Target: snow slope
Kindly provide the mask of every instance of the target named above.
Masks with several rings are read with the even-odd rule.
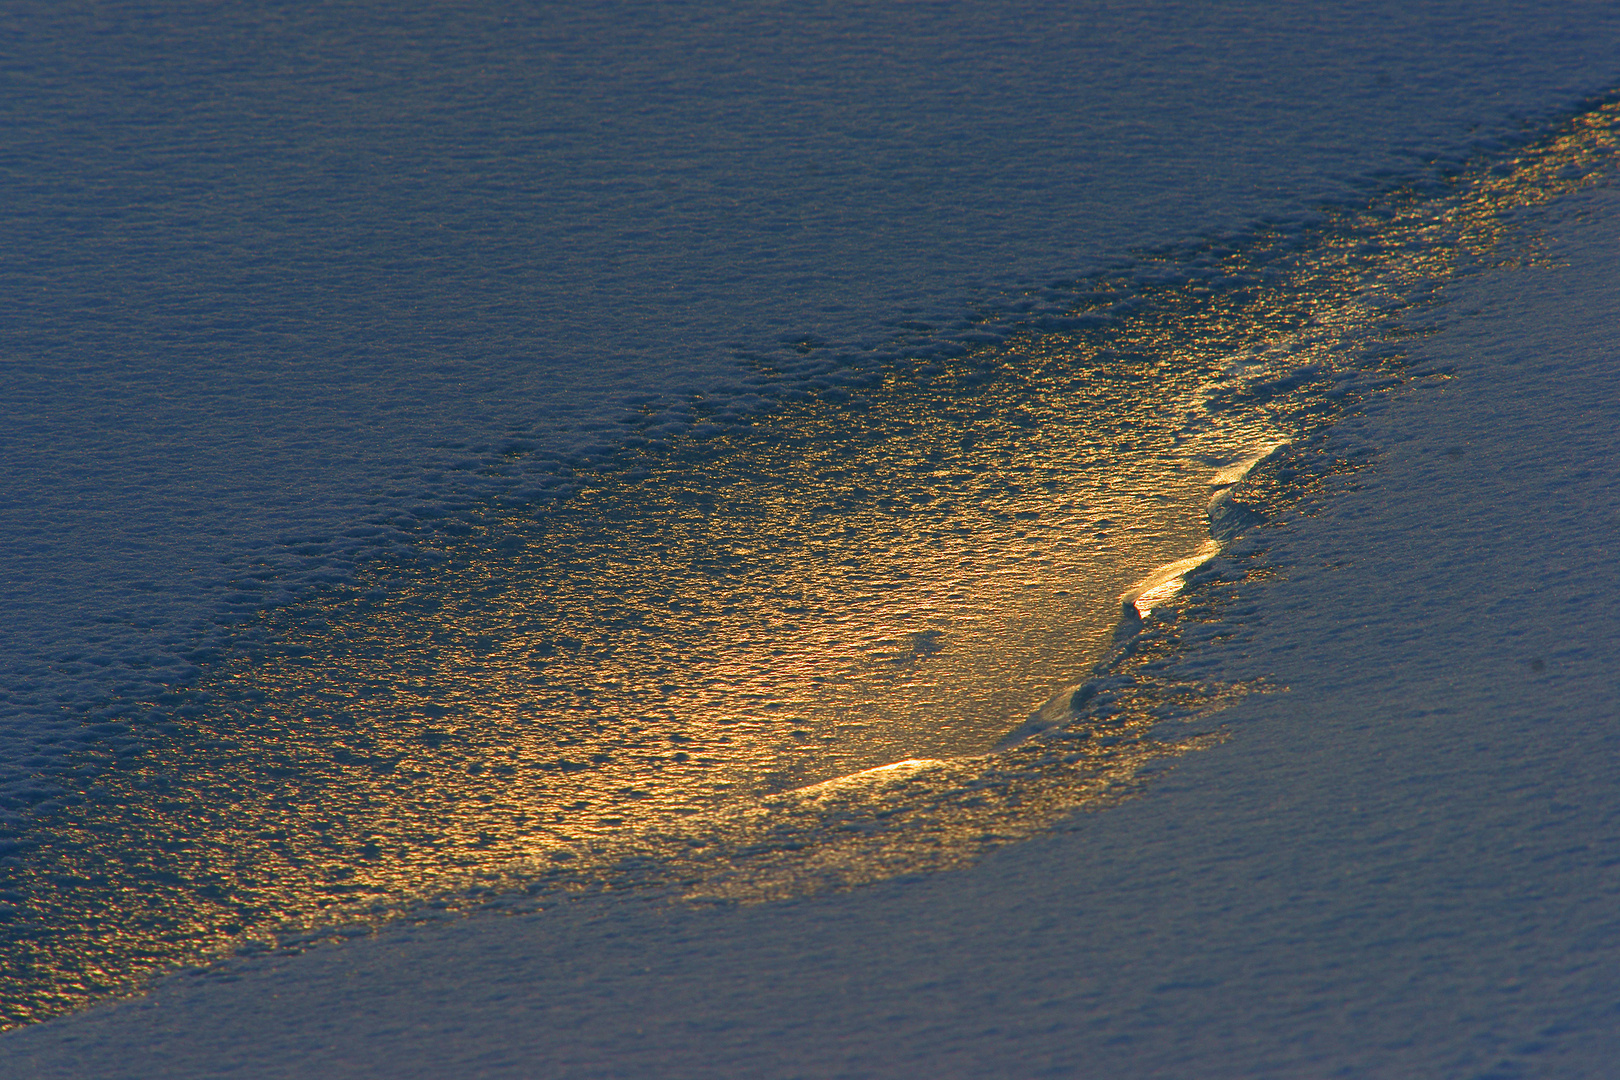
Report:
[[[1383,176],[1423,172],[1609,86],[1620,25],[1610,4],[1204,4],[594,5],[129,3],[8,4],[0,99],[0,213],[10,254],[0,272],[0,607],[0,812],[48,811],[64,789],[50,774],[83,745],[108,755],[126,742],[117,727],[85,727],[196,673],[224,621],[350,574],[356,562],[404,543],[389,523],[423,503],[453,512],[489,495],[541,501],[574,489],[573,468],[618,446],[759,407],[775,393],[834,386],[841,368],[907,337],[914,349],[950,346],[1023,282],[1046,284],[1121,258],[1127,249],[1299,214]],[[1025,303],[1062,306],[1062,288]]]
[[[10,1033],[0,1043],[0,1065],[9,1076],[614,1076],[1601,1077],[1620,1059],[1620,786],[1614,749],[1620,649],[1614,538],[1620,531],[1618,192],[1611,187],[1571,197],[1543,216],[1550,259],[1453,285],[1440,312],[1444,331],[1417,347],[1427,363],[1454,371],[1339,427],[1326,449],[1365,466],[1338,478],[1335,496],[1254,530],[1230,562],[1273,571],[1227,587],[1226,635],[1187,652],[1184,673],[1235,680],[1267,676],[1286,691],[1251,697],[1216,719],[1227,741],[1158,773],[1138,799],[1074,819],[1058,834],[996,852],[974,868],[774,904],[692,907],[653,897],[600,897],[529,915],[400,928],[348,946],[228,965],[209,977],[171,979],[146,998]]]

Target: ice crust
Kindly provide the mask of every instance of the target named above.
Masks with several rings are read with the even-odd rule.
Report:
[[[61,765],[131,749],[118,712],[190,677],[241,614],[347,578],[362,560],[415,549],[401,522],[476,515],[488,499],[543,507],[618,449],[738,422],[784,396],[858,397],[886,353],[961,350],[1023,321],[1061,325],[1086,277],[1148,245],[1195,243],[1404,179],[1431,177],[1613,82],[1620,21],[1610,4],[1112,5],[696,7],[607,4],[562,13],[430,5],[13,5],[0,101],[8,256],[0,280],[0,822],[75,796]],[[1440,398],[1344,430],[1346,443],[1389,449],[1387,476],[1321,520],[1289,522],[1273,538],[1288,575],[1232,626],[1240,642],[1187,664],[1237,680],[1267,675],[1294,689],[1232,713],[1233,746],[1182,768],[1157,796],[959,875],[740,913],[587,905],[526,920],[393,934],[348,952],[267,962],[239,984],[170,982],[152,1000],[5,1036],[0,1071],[21,1076],[489,1072],[652,1076],[702,1071],[983,1075],[1103,1068],[1111,1075],[1296,1075],[1327,1062],[1375,1074],[1586,1075],[1615,1055],[1607,941],[1613,814],[1604,710],[1615,698],[1614,570],[1598,538],[1613,534],[1613,196],[1588,198],[1589,226],[1561,220],[1569,268],[1454,300],[1451,333],[1434,346],[1462,375]],[[617,1004],[568,996],[560,970]]]
[[[625,445],[735,420],[785,394],[858,394],[868,365],[888,350],[956,349],[995,337],[1006,319],[1062,319],[1076,279],[1139,248],[1307,214],[1313,202],[1445,166],[1608,84],[1619,27],[1609,4],[1348,4],[1293,11],[1266,4],[801,6],[598,4],[566,11],[386,4],[51,4],[9,7],[4,96],[7,262],[0,270],[3,549],[0,553],[0,813],[47,805],[64,790],[49,774],[79,745],[119,752],[118,708],[189,677],[235,615],[347,577],[357,562],[407,543],[396,521],[470,514],[488,497],[543,504],[576,488],[575,470]]]
[[[1620,193],[1611,187],[1571,197],[1536,223],[1553,237],[1544,261],[1449,288],[1442,333],[1418,347],[1429,370],[1450,372],[1338,426],[1324,451],[1364,466],[1344,474],[1327,499],[1250,531],[1221,558],[1269,570],[1236,588],[1221,625],[1188,625],[1183,673],[1223,679],[1270,678],[1287,691],[1252,697],[1218,717],[1228,740],[1157,775],[1145,794],[1043,839],[1002,849],[974,868],[778,904],[699,907],[603,896],[524,916],[402,928],[340,948],[231,964],[212,977],[171,979],[148,998],[13,1032],[0,1041],[0,1066],[15,1077],[252,1075],[669,1077],[699,1075],[806,1076],[1595,1077],[1620,1058],[1614,906],[1620,887],[1613,721],[1620,659],[1613,538],[1620,505],[1615,381]]]
[[[1189,675],[1272,678],[1287,692],[1250,698],[1221,716],[1226,745],[1181,760],[1132,803],[1077,818],[1067,832],[997,852],[975,868],[780,904],[704,908],[601,897],[530,915],[397,930],[338,949],[234,964],[217,977],[170,980],[145,999],[10,1033],[0,1040],[0,1065],[17,1078],[339,1074],[627,1077],[856,1075],[1198,1077],[1598,1077],[1620,1058],[1613,905],[1620,890],[1614,736],[1620,645],[1612,539],[1620,512],[1620,450],[1614,394],[1620,194],[1612,188],[1569,197],[1550,221],[1549,260],[1452,287],[1444,332],[1420,347],[1429,368],[1453,372],[1337,427],[1327,452],[1366,462],[1328,500],[1251,532],[1222,559],[1256,559],[1273,573],[1251,584],[1182,660]]]

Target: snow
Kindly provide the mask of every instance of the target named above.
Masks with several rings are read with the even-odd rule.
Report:
[[[575,470],[623,445],[733,418],[797,392],[842,393],[847,371],[891,349],[943,349],[1000,332],[982,313],[1034,319],[1064,306],[1066,280],[1148,245],[1231,231],[1502,147],[1613,78],[1618,21],[1610,5],[1185,5],[656,8],[618,5],[513,14],[469,7],[133,5],[18,5],[8,12],[4,214],[14,256],[0,272],[1,474],[0,777],[7,811],[50,811],[55,769],[84,743],[116,750],[118,731],[83,725],[108,698],[137,699],[194,673],[218,622],[345,576],[370,553],[405,543],[388,522],[424,501],[458,512],[484,498],[539,502],[571,491]],[[17,1076],[542,1075],[1597,1076],[1617,1058],[1615,700],[1620,700],[1614,537],[1620,522],[1614,379],[1620,197],[1600,189],[1545,211],[1550,260],[1450,286],[1440,335],[1414,346],[1426,369],[1454,371],[1337,428],[1329,451],[1371,464],[1334,481],[1331,497],[1248,532],[1223,558],[1175,573],[1151,609],[1192,612],[1208,589],[1235,595],[1217,624],[1187,624],[1186,676],[1275,687],[1199,723],[1220,745],[1154,764],[1142,794],[959,869],[767,904],[692,904],[641,893],[562,900],[542,912],[397,926],[343,946],[244,960],[0,1038],[0,1072]],[[873,773],[909,775],[940,763],[908,760]]]
[[[0,797],[9,816],[49,798],[82,728],[193,676],[234,618],[352,575],[356,563],[409,544],[389,523],[423,502],[455,513],[490,495],[542,502],[577,489],[574,467],[626,444],[741,415],[801,389],[836,395],[847,368],[900,345],[919,352],[983,338],[986,311],[1032,317],[1064,306],[1062,282],[1148,246],[1309,213],[1312,203],[1448,165],[1607,85],[1620,24],[1610,4],[1209,5],[1164,1],[1129,5],[592,5],[567,9],[428,4],[23,3],[8,6],[3,211],[10,255],[0,273],[2,545],[0,549]],[[124,744],[107,732],[91,741],[108,754]]]
[[[655,895],[586,897],[536,913],[400,927],[345,946],[232,963],[203,976],[168,980],[147,997],[7,1034],[0,1048],[8,1076],[996,1076],[1245,1077],[1344,1076],[1596,1077],[1620,1060],[1620,961],[1615,912],[1620,885],[1620,794],[1614,750],[1620,635],[1613,542],[1620,520],[1620,426],[1614,390],[1620,195],[1612,186],[1570,197],[1528,222],[1549,236],[1544,259],[1449,286],[1437,335],[1417,346],[1426,369],[1451,371],[1338,426],[1326,451],[1366,464],[1337,478],[1332,496],[1250,530],[1225,557],[1276,571],[1238,585],[1221,635],[1185,653],[1183,668],[1234,680],[1266,676],[1277,686],[1216,716],[1222,743],[1157,769],[1143,794],[956,872],[900,878],[849,892],[757,905],[689,905]]]

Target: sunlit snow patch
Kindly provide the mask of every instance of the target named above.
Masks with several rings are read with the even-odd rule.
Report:
[[[104,762],[88,754],[76,799],[3,840],[13,919],[0,925],[0,1026],[33,1021],[136,986],[151,973],[308,929],[391,917],[423,903],[454,905],[574,888],[682,887],[695,896],[763,899],[952,866],[1139,789],[1141,769],[1219,736],[1166,721],[1203,717],[1256,689],[1174,673],[1184,647],[1236,629],[1209,594],[1244,589],[1241,566],[1211,572],[1209,589],[1182,586],[1213,545],[1235,539],[1272,508],[1256,470],[1285,435],[1297,443],[1410,376],[1401,345],[1436,285],[1506,251],[1512,213],[1590,184],[1609,166],[1617,105],[1585,112],[1514,161],[1464,175],[1444,195],[1397,191],[1376,206],[1331,211],[1322,227],[1262,229],[1243,242],[1145,257],[1139,273],[1074,285],[1076,320],[1055,330],[1034,322],[999,345],[953,357],[898,356],[861,375],[862,405],[818,397],[596,473],[556,510],[481,505],[466,521],[425,517],[411,534],[443,560],[378,560],[353,584],[243,628],[239,652],[213,663],[198,684],[129,707],[143,752]],[[987,752],[1010,718],[1084,669],[1090,628],[1102,653],[1121,607],[1140,623],[1081,686],[1049,700],[1039,730]],[[1198,465],[1232,460],[1236,447],[1256,447],[1216,474],[1212,499]],[[1111,605],[1135,569],[1158,565],[1119,608]]]

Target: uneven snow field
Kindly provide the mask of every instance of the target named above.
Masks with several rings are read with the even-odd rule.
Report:
[[[227,965],[204,977],[168,979],[149,996],[10,1033],[0,1044],[0,1070],[13,1077],[357,1076],[580,1077],[814,1076],[1381,1077],[1602,1077],[1620,1055],[1620,773],[1615,753],[1620,647],[1613,537],[1620,534],[1620,339],[1620,194],[1609,188],[1565,199],[1549,222],[1551,264],[1501,270],[1451,287],[1441,332],[1418,351],[1456,373],[1341,426],[1332,441],[1348,457],[1378,452],[1315,517],[1286,517],[1252,534],[1277,576],[1241,587],[1232,636],[1190,651],[1186,670],[1233,680],[1268,676],[1287,691],[1251,697],[1214,721],[1230,738],[1157,774],[1141,798],[1078,818],[1056,835],[997,851],[975,867],[777,904],[693,907],[654,898],[597,897],[529,915],[400,928],[346,946]]]
[[[12,255],[1,269],[0,606],[0,824],[52,808],[78,782],[55,774],[81,749],[106,757],[131,745],[118,726],[88,727],[193,676],[233,617],[353,574],[356,564],[406,544],[393,522],[495,493],[539,501],[574,489],[571,462],[757,408],[773,392],[838,393],[844,369],[905,340],[914,350],[972,339],[978,314],[1023,284],[1047,285],[1114,261],[1132,247],[1227,231],[1468,155],[1608,84],[1619,24],[1609,3],[1221,5],[1162,0],[1150,5],[853,5],[778,7],[601,3],[569,9],[430,4],[176,3],[8,4],[3,219]]]

